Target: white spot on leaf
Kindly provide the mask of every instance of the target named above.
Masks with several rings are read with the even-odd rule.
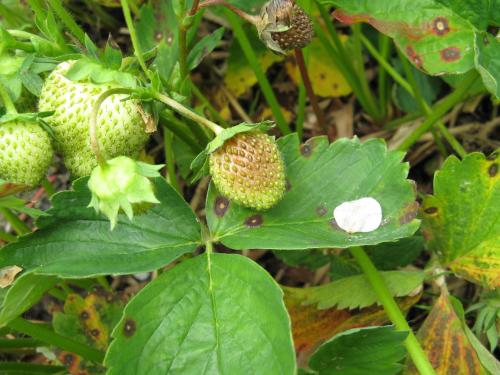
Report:
[[[382,224],[382,208],[378,201],[370,197],[366,197],[357,200],[345,202],[341,204],[334,209],[334,217],[337,224],[340,228],[349,233],[364,232],[370,232],[375,230]]]

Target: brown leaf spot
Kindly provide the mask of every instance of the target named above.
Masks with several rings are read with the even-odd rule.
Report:
[[[415,201],[406,206],[403,214],[399,219],[400,224],[403,225],[408,223],[415,219],[417,216],[419,208],[419,202]]]
[[[436,17],[433,22],[432,25],[432,29],[435,34],[441,36],[446,34],[450,31],[448,22],[446,18],[442,17]]]
[[[308,157],[312,154],[312,149],[311,145],[306,143],[307,144],[303,144],[300,149],[300,152],[303,156]]]
[[[100,333],[100,330],[98,329],[92,329],[90,332],[91,336],[96,338],[99,337]]]
[[[493,163],[488,169],[488,173],[490,177],[495,177],[498,173],[499,168],[499,164],[497,163]]]
[[[291,190],[292,186],[290,181],[287,179],[286,178],[286,183],[285,188],[287,192]]]
[[[445,62],[450,62],[458,60],[461,56],[460,51],[457,47],[449,47],[444,49],[443,49],[440,53],[442,60],[447,61]]]
[[[136,329],[136,322],[132,319],[128,319],[125,323],[123,327],[123,333],[125,337],[130,337],[135,333]]]
[[[263,222],[263,218],[262,215],[255,215],[248,217],[245,221],[245,225],[248,227],[252,228],[259,227],[261,226]]]
[[[80,314],[80,318],[83,320],[87,320],[90,316],[89,312],[85,310],[83,310]]]
[[[214,211],[217,217],[223,217],[229,207],[229,201],[226,197],[218,196],[215,201],[214,207]]]
[[[326,205],[322,203],[316,209],[316,214],[321,217],[325,215],[328,211]]]
[[[438,208],[436,207],[429,207],[425,209],[424,208],[424,212],[427,214],[432,215],[437,213],[438,212]]]
[[[489,39],[485,36],[483,39],[483,43],[484,45],[488,45],[489,43]]]
[[[66,352],[62,352],[60,358],[61,362],[67,367],[71,367],[74,363],[76,361],[76,357],[74,354]]]

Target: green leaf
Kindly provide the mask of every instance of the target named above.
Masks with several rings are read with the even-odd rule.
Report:
[[[348,375],[387,375],[396,374],[401,371],[402,366],[399,362],[405,357],[406,353],[403,343],[409,333],[402,331],[397,331],[391,326],[384,326],[380,327],[370,327],[348,330],[337,335],[325,343],[314,353],[309,362],[310,368],[317,371],[319,375],[335,374]]]
[[[122,54],[120,50],[121,49],[113,48],[111,45],[109,41],[108,42],[105,48],[103,56],[103,61],[107,66],[109,68],[115,70],[119,70],[121,66],[122,60]]]
[[[317,305],[318,309],[327,309],[335,306],[339,309],[351,309],[367,307],[378,303],[378,298],[376,294],[365,276],[361,274],[342,278],[338,280],[319,286],[304,288],[297,288],[283,287],[287,292],[296,296],[302,300],[304,305]],[[392,296],[399,297],[410,295],[421,289],[424,278],[424,273],[419,271],[387,271],[380,273],[387,285]]]
[[[391,270],[411,264],[421,253],[424,247],[424,241],[423,237],[419,235],[406,238],[403,238],[396,242],[390,242],[384,243],[374,246],[366,247],[366,252],[379,270]]]
[[[423,233],[428,248],[437,254],[442,264],[450,268],[458,274],[472,281],[480,283],[491,288],[500,286],[500,219],[500,172],[500,154],[486,158],[483,154],[477,153],[468,154],[462,161],[453,156],[448,158],[443,165],[442,169],[434,175],[434,195],[425,197],[422,209],[423,221]]]
[[[188,56],[187,63],[189,71],[195,69],[207,55],[211,53],[219,44],[224,34],[225,30],[222,26],[214,32],[206,36],[199,41],[191,50]]]
[[[42,296],[50,289],[55,286],[58,281],[57,277],[38,275],[31,273],[26,273],[16,279],[6,294],[0,313],[0,327],[4,326],[17,317],[26,311],[32,306],[39,301]]]
[[[62,375],[67,373],[64,367],[56,366],[50,366],[31,363],[13,362],[2,362],[0,365],[0,373],[3,375],[42,375],[49,374],[58,375]]]
[[[42,211],[37,209],[31,208],[25,206],[26,202],[25,201],[14,196],[8,196],[4,197],[0,197],[0,207],[8,208],[14,210],[18,212],[24,213],[34,218],[41,217],[39,216],[47,215]]]
[[[358,139],[340,139],[330,145],[325,137],[314,137],[301,146],[297,135],[289,135],[278,140],[278,145],[284,158],[289,189],[282,200],[278,205],[266,212],[256,212],[237,205],[220,196],[213,185],[210,187],[206,206],[208,224],[213,237],[232,249],[247,249],[254,248],[292,250],[313,248],[334,247],[344,248],[361,245],[372,245],[412,235],[418,229],[419,221],[414,218],[418,209],[415,199],[415,193],[413,183],[406,179],[409,165],[401,163],[404,153],[394,151],[388,152],[385,144],[380,140],[371,140],[362,144]],[[354,200],[363,197],[371,197],[377,200],[382,207],[383,223],[377,230],[366,233],[348,233],[339,228],[333,219],[333,209],[344,202]]]
[[[296,370],[295,357],[290,328],[290,322],[282,298],[282,292],[273,279],[258,265],[245,257],[237,255],[206,253],[182,263],[171,269],[145,287],[126,307],[122,319],[113,332],[114,338],[105,360],[109,375],[119,375],[155,373],[216,374],[247,375],[257,372],[261,375],[294,374]]]
[[[500,40],[487,33],[486,33],[476,35],[474,48],[476,53],[476,67],[482,78],[484,84],[488,90],[496,96],[496,98],[500,99],[500,85],[499,81],[500,77]]]
[[[88,207],[91,197],[87,184],[88,178],[82,178],[74,182],[74,190],[60,193],[53,196],[53,208],[47,212],[51,216],[41,217],[37,222],[39,231],[21,238],[18,242],[5,246],[0,253],[0,268],[11,265],[17,265],[27,270],[35,270],[40,274],[59,275],[63,277],[87,277],[106,274],[124,274],[151,271],[169,263],[181,255],[194,250],[201,240],[200,227],[194,214],[180,195],[161,178],[154,180],[156,195],[161,203],[150,208],[147,212],[136,216],[132,222],[120,213],[116,228],[111,233],[108,220]]]
[[[322,267],[330,262],[330,256],[323,254],[320,250],[312,249],[313,250],[291,251],[282,250],[278,250],[272,251],[276,256],[288,265],[294,267],[298,267],[302,266],[306,267],[310,269],[316,269]]]

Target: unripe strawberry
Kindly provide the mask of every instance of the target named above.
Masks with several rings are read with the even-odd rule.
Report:
[[[285,191],[285,171],[284,164],[277,146],[273,138],[261,132],[254,131],[245,133],[240,133],[226,141],[224,145],[211,154],[209,161],[210,173],[217,188],[223,195],[241,205],[260,210],[269,209],[281,200]]]
[[[107,84],[97,84],[86,82],[75,82],[68,79],[64,76],[71,66],[72,62],[63,62],[51,73],[45,82],[40,96],[39,111],[56,111],[53,115],[45,119],[54,130],[56,141],[55,146],[62,155],[66,165],[74,177],[88,176],[97,164],[97,160],[91,148],[90,133],[90,118],[96,101],[101,94],[115,86]],[[142,116],[139,102],[135,100],[121,101],[127,96],[123,95],[112,95],[103,102],[100,108],[97,119],[97,138],[101,147],[102,156],[107,160],[121,155],[135,157],[144,146],[148,138]]]
[[[16,184],[33,186],[38,184],[45,175],[49,167],[53,157],[53,151],[50,139],[47,133],[36,123],[17,120],[0,124],[0,179]]]
[[[272,0],[263,6],[261,13],[261,20],[257,26],[260,37],[269,48],[279,53],[283,54],[290,50],[307,46],[311,41],[314,35],[312,22],[309,16],[296,4],[294,0]]]

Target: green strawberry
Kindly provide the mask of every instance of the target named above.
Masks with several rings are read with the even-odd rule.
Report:
[[[97,160],[91,148],[89,129],[90,118],[95,103],[100,95],[111,88],[116,87],[108,84],[97,84],[86,82],[76,82],[69,80],[65,75],[74,62],[63,62],[51,73],[45,82],[40,96],[39,111],[55,111],[54,115],[50,116],[46,120],[54,130],[57,150],[62,154],[66,165],[74,177],[88,176],[97,164]],[[97,120],[97,136],[103,157],[109,159],[122,155],[134,157],[143,149],[148,137],[145,131],[145,126],[141,113],[142,109],[138,101],[134,100],[121,101],[127,96],[123,95],[114,95],[107,98],[103,103],[100,108]]]
[[[38,184],[45,175],[49,167],[53,157],[53,151],[50,139],[47,133],[37,124],[33,122],[27,122],[18,120],[0,124],[0,179],[16,184],[33,186]]]
[[[277,146],[273,138],[261,132],[254,131],[245,133],[240,133],[226,141],[224,145],[211,154],[209,161],[210,173],[215,185],[221,193],[238,204],[259,210],[266,210],[278,203],[283,197],[286,185],[284,164]]]

